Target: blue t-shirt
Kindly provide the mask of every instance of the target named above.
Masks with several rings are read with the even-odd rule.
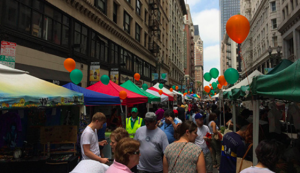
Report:
[[[243,157],[246,151],[246,148],[241,136],[234,132],[231,132],[224,135],[222,143],[221,163],[220,164],[219,173],[235,173],[236,171],[236,165],[237,157]]]
[[[167,124],[164,120],[163,123],[161,127],[159,128],[163,131],[164,131],[167,136],[169,144],[170,144],[175,141],[174,133],[174,129],[172,124]],[[178,123],[179,122],[175,119],[174,118],[174,122],[177,126]]]
[[[104,123],[102,128],[97,131],[98,139],[99,141],[100,139],[100,141],[105,139],[105,133],[107,125],[107,123]]]

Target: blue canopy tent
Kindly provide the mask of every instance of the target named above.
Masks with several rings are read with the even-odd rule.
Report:
[[[90,105],[88,106],[97,105],[117,105],[121,104],[120,99],[119,97],[107,95],[108,94],[104,94],[90,90],[83,88],[72,83],[68,83],[68,84],[62,86],[64,87],[71,90],[81,93],[83,93],[84,97],[84,105]]]

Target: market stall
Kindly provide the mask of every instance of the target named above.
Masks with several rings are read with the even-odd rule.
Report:
[[[70,171],[77,163],[75,143],[77,142],[77,137],[79,113],[79,105],[83,105],[84,101],[83,94],[65,88],[42,80],[30,75],[26,72],[0,65],[0,132],[0,162],[1,172],[28,172],[32,173],[39,172],[49,172]],[[60,131],[55,133],[55,130]]]
[[[168,102],[169,98],[168,96],[163,94],[161,96],[158,92],[158,91],[148,89],[145,91],[155,96],[160,97],[162,103],[163,102]]]

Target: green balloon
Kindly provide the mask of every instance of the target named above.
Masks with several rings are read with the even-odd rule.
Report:
[[[162,89],[163,88],[163,84],[159,84],[159,88]]]
[[[212,68],[210,71],[210,73],[211,77],[215,79],[219,76],[219,72],[217,68]]]
[[[211,90],[211,94],[215,95],[213,94],[215,94],[214,90]]]
[[[185,94],[186,93],[189,91],[185,90]]]
[[[70,78],[73,83],[77,85],[78,84],[80,83],[83,77],[83,76],[82,72],[78,69],[74,69],[70,74]]]
[[[210,82],[212,77],[211,77],[210,73],[206,72],[208,73],[205,73],[203,77],[204,77],[204,79],[208,82]]]
[[[216,83],[219,84],[219,81],[217,79]]]
[[[100,79],[101,81],[104,85],[108,85],[110,78],[106,75],[102,75]]]
[[[177,89],[176,88],[175,85],[172,86],[173,90]]]
[[[225,79],[229,84],[233,84],[236,83],[239,78],[239,74],[237,70],[233,68],[230,68],[226,70],[224,74]]]
[[[164,73],[161,75],[163,80],[164,79],[166,78],[166,74]]]
[[[148,86],[145,82],[142,86],[143,90],[147,90],[148,88]]]
[[[213,89],[216,89],[217,88],[217,84],[218,83],[214,82],[212,84]]]

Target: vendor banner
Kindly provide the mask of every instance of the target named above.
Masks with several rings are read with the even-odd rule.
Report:
[[[112,68],[110,72],[110,80],[119,85],[119,73],[118,68]]]
[[[100,81],[100,62],[91,62],[90,69],[89,77],[90,85],[92,85]]]
[[[162,79],[166,81],[168,81],[168,74],[167,73],[161,73],[160,77],[161,81]],[[159,79],[158,78],[158,73],[152,73],[152,77],[151,75],[152,79],[152,81],[155,80]],[[163,79],[163,74],[165,74],[166,77]]]
[[[1,41],[1,47],[0,60],[0,64],[2,64],[9,67],[14,68],[15,68],[15,64],[16,48],[16,43],[4,41]]]

